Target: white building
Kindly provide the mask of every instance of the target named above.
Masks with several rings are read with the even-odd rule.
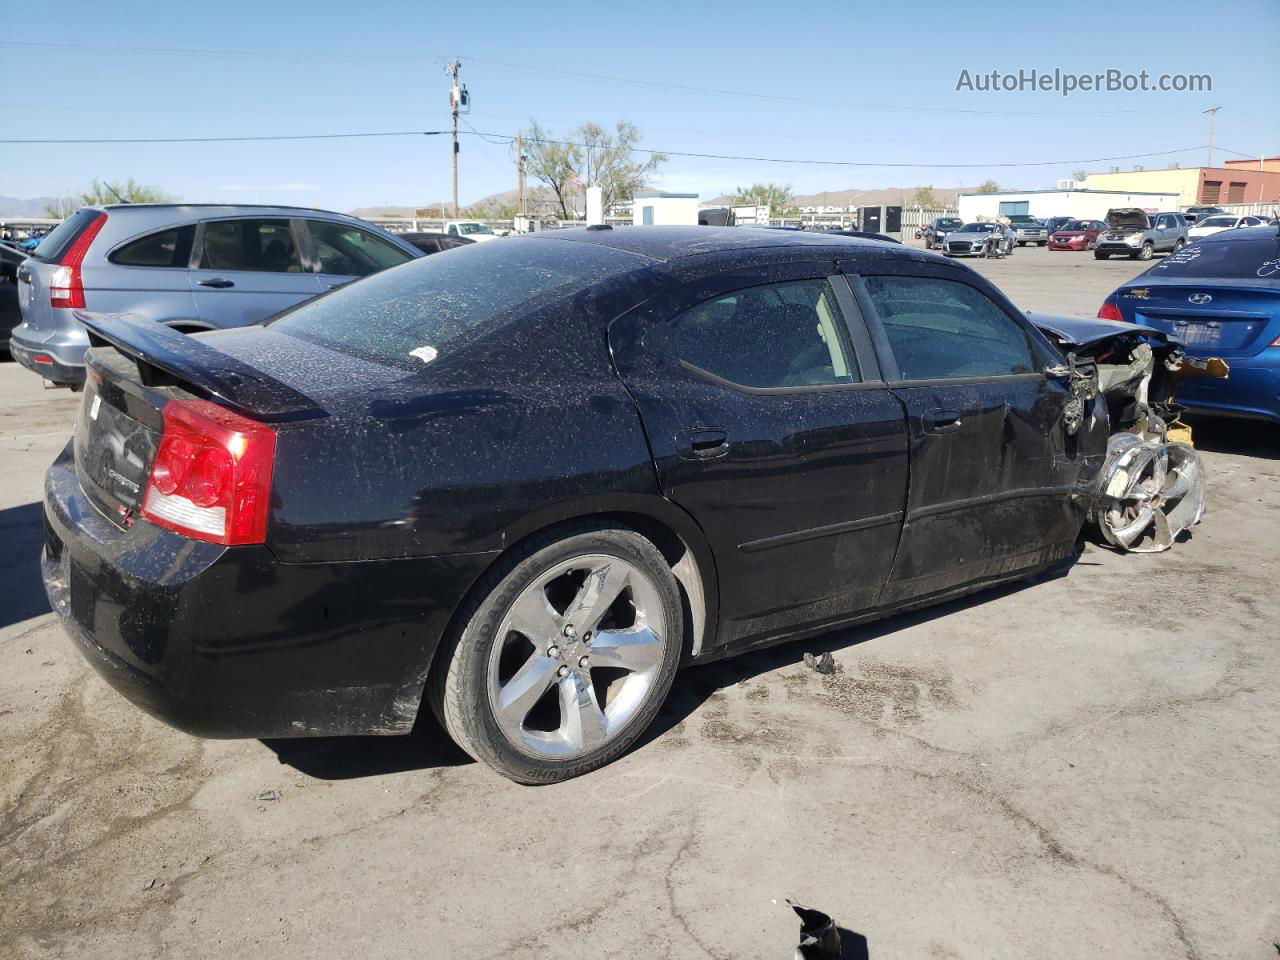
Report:
[[[654,191],[637,193],[633,199],[632,219],[633,225],[698,225],[698,193],[675,193]]]
[[[1025,214],[1041,219],[1054,216],[1064,216],[1079,219],[1104,219],[1108,210],[1115,208],[1138,208],[1151,213],[1178,210],[1178,192],[1136,192],[1078,189],[1058,189],[1033,191],[1006,191],[991,193],[960,193],[958,200],[958,216],[966,222],[1003,216]]]

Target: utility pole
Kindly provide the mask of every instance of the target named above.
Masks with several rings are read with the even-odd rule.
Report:
[[[1220,106],[1201,111],[1210,115],[1209,137],[1208,144],[1208,159],[1207,166],[1211,168],[1213,165],[1213,150],[1215,135],[1215,130],[1216,112],[1222,108]]]
[[[446,64],[445,71],[451,76],[450,104],[452,127],[452,214],[455,219],[459,216],[458,187],[458,155],[459,151],[458,132],[458,123],[459,111],[466,99],[465,88],[460,88],[458,76],[461,64],[460,59],[455,59]]]
[[[526,217],[525,167],[526,158],[523,152],[522,135],[518,132],[515,138],[515,147],[517,170],[517,212],[520,217]]]

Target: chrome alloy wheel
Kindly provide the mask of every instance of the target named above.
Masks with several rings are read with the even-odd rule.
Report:
[[[488,662],[487,681],[490,706],[502,732],[516,749],[535,758],[571,759],[597,749],[626,727],[654,687],[670,637],[658,591],[647,574],[626,560],[597,553],[563,561],[541,574],[518,595],[502,619]]]
[[[1106,505],[1098,512],[1097,521],[1106,540],[1114,546],[1133,552],[1156,552],[1168,549],[1180,533],[1198,523],[1203,515],[1205,498],[1204,472],[1198,455],[1192,447],[1181,443],[1144,442],[1131,435],[1120,434],[1112,438],[1110,463],[1104,468]]]

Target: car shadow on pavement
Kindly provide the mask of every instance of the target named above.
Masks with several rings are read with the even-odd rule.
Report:
[[[800,639],[704,665],[688,667],[678,674],[672,690],[655,720],[633,749],[642,749],[692,715],[716,692],[780,669],[803,665],[806,653],[817,658],[830,652],[838,663],[841,652],[904,629],[933,621],[1069,574],[1080,558],[1078,553],[1070,567],[1042,574],[1030,580],[1018,580],[920,610],[900,614],[852,628],[842,629],[804,639]]]
[[[641,750],[695,712],[713,693],[764,673],[801,663],[805,654],[837,653],[878,637],[955,613],[1031,586],[1028,581],[1016,581],[949,602],[850,629],[841,630],[682,670],[656,719],[632,749]],[[472,759],[452,742],[425,705],[409,736],[369,736],[267,739],[260,741],[278,756],[279,762],[317,779],[337,781],[472,763]],[[1068,575],[1069,570],[1041,575],[1037,582]],[[861,953],[845,953],[851,957],[866,957],[865,938]],[[850,940],[856,942],[861,936],[850,932]]]
[[[0,575],[5,585],[0,604],[0,628],[50,612],[50,608],[44,589],[40,568],[40,555],[43,542],[43,508],[41,503],[34,502],[0,510]]]
[[[1232,454],[1280,461],[1280,433],[1274,425],[1263,421],[1197,415],[1186,418],[1193,430],[1193,441],[1196,448],[1210,452]]]
[[[424,706],[411,733],[405,736],[368,736],[268,739],[261,742],[276,754],[280,762],[316,779],[334,781],[363,778],[424,769],[462,765],[475,762],[454,743],[439,725],[430,709]]]

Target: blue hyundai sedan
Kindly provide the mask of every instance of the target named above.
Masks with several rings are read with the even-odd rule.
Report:
[[[1280,228],[1273,224],[1221,232],[1190,243],[1112,293],[1101,306],[1098,317],[1153,326],[1182,340],[1191,357],[1222,357],[1231,368],[1228,379],[1191,379],[1179,385],[1178,400],[1194,411],[1280,422]]]

